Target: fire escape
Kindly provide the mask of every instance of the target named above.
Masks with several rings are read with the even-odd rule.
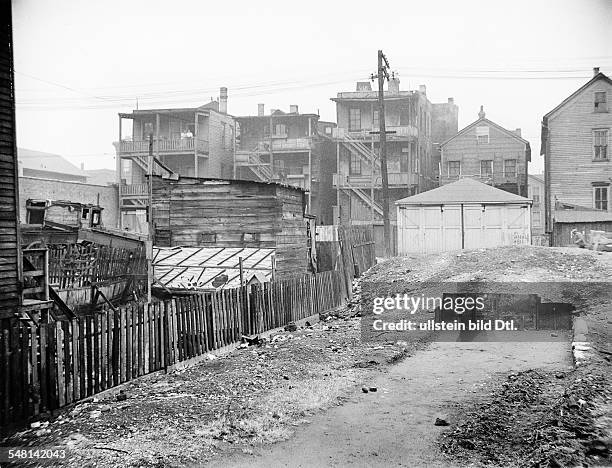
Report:
[[[270,149],[265,147],[266,143],[260,142],[252,150],[236,150],[235,161],[236,167],[245,167],[249,169],[256,180],[267,182],[272,181],[274,175],[270,163],[263,160],[262,155],[270,155]]]

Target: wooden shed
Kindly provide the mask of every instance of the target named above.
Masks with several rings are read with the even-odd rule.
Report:
[[[553,227],[552,246],[575,246],[575,239],[572,239],[572,231],[576,230],[583,234],[588,240],[591,230],[597,231],[612,232],[612,213],[601,211],[580,209],[574,210],[554,210]]]
[[[493,247],[507,245],[529,245],[531,241],[531,200],[496,188],[472,179],[465,178],[432,190],[396,201],[398,226],[398,253],[402,255],[413,253],[428,253],[457,250]]]
[[[305,214],[306,198],[303,189],[281,184],[244,180],[211,179],[184,177],[174,180],[153,176],[153,205],[154,244],[159,247],[187,246],[191,247],[262,248],[271,248],[275,250],[276,272],[279,278],[297,274],[304,274],[310,270],[312,249],[309,243],[309,224],[313,221]]]

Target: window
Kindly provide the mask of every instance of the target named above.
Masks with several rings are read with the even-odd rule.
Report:
[[[478,126],[480,127],[476,127],[476,130],[477,144],[488,144],[489,142],[489,127],[487,126]]]
[[[420,173],[420,161],[417,155],[414,160],[413,173],[418,174]]]
[[[538,194],[533,194],[532,197],[534,206],[540,203],[540,195]]]
[[[456,177],[460,176],[461,170],[461,165],[460,161],[449,161],[448,164],[448,176],[451,177]]]
[[[352,108],[350,109],[349,110],[349,131],[357,131],[361,130],[361,110],[357,108]]]
[[[403,173],[408,173],[410,170],[409,165],[410,167],[410,148],[408,147],[403,147],[401,148],[400,159],[400,172]]]
[[[286,137],[287,133],[286,126],[285,124],[275,124],[273,128],[274,130],[273,136],[277,136]]]
[[[607,160],[608,158],[607,152],[608,140],[608,129],[601,129],[599,130],[594,130],[593,133],[594,157],[594,160]]]
[[[599,210],[608,211],[608,202],[609,186],[602,186],[593,188],[594,192],[594,208]]]
[[[96,226],[100,225],[101,221],[100,216],[100,211],[96,210],[92,210],[92,219],[91,224],[92,226]]]
[[[351,152],[350,161],[349,171],[350,175],[361,175],[361,159],[359,155],[355,152]]]
[[[594,111],[597,112],[607,112],[607,93],[605,92],[595,92],[594,95]]]
[[[484,160],[480,161],[480,175],[483,177],[491,176],[493,173],[493,161],[491,160]]]
[[[243,233],[242,236],[242,241],[245,242],[259,242],[260,238],[260,234],[258,233]]]
[[[518,162],[514,159],[507,159],[509,160],[504,160],[504,176],[507,177],[512,177],[516,176],[516,162]]]
[[[89,209],[87,208],[83,208],[81,215],[81,219],[86,220],[88,219],[89,215]]]
[[[26,217],[28,224],[43,224],[45,215],[45,202],[32,202],[29,200],[25,203],[27,203],[27,213]]]
[[[205,244],[212,244],[216,243],[216,233],[205,232],[201,232],[203,233],[200,233],[200,243]]]
[[[372,129],[374,130],[378,130],[379,128],[380,123],[379,120],[379,112],[378,110],[374,110],[373,112],[372,125]]]

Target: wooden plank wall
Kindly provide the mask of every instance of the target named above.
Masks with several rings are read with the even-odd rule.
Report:
[[[570,223],[563,223],[555,222],[553,227],[552,246],[574,246],[576,245],[571,238],[571,231],[575,229],[581,232],[586,232],[588,237],[590,230],[596,230],[608,232],[612,232],[612,221],[607,222],[590,222],[586,223],[582,222]]]
[[[13,315],[20,302],[19,294],[20,266],[18,238],[18,185],[15,122],[14,80],[12,46],[12,29],[11,2],[6,0],[1,0],[0,5],[0,62],[0,318]]]
[[[339,271],[331,271],[267,284],[248,291],[246,287],[199,295],[188,296],[150,304],[134,303],[115,311],[106,310],[69,321],[60,321],[38,326],[14,319],[5,319],[0,328],[0,425],[25,421],[29,418],[52,411],[143,375],[167,368],[172,365],[239,342],[243,334],[251,335],[264,332],[310,316],[336,308],[344,304],[343,278]]]

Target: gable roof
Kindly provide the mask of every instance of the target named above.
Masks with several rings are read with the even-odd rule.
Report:
[[[511,131],[506,129],[484,117],[475,121],[462,129],[457,133],[439,145],[442,147],[457,137],[461,135],[466,133],[474,127],[480,124],[486,124],[491,126],[511,137],[529,146],[529,142]]]
[[[499,189],[470,178],[464,178],[431,190],[396,201],[396,205],[432,205],[470,203],[510,204],[525,203],[531,204],[531,200],[527,198]]]
[[[546,114],[545,113],[544,120],[548,119],[551,115],[560,109],[571,100],[595,82],[604,79],[608,84],[612,85],[612,79],[611,79],[603,73],[599,72],[592,78],[582,86],[569,96],[553,109]]]
[[[87,175],[76,166],[60,155],[22,148],[18,148],[17,152],[19,161],[24,169],[38,170],[78,176],[85,178]]]

